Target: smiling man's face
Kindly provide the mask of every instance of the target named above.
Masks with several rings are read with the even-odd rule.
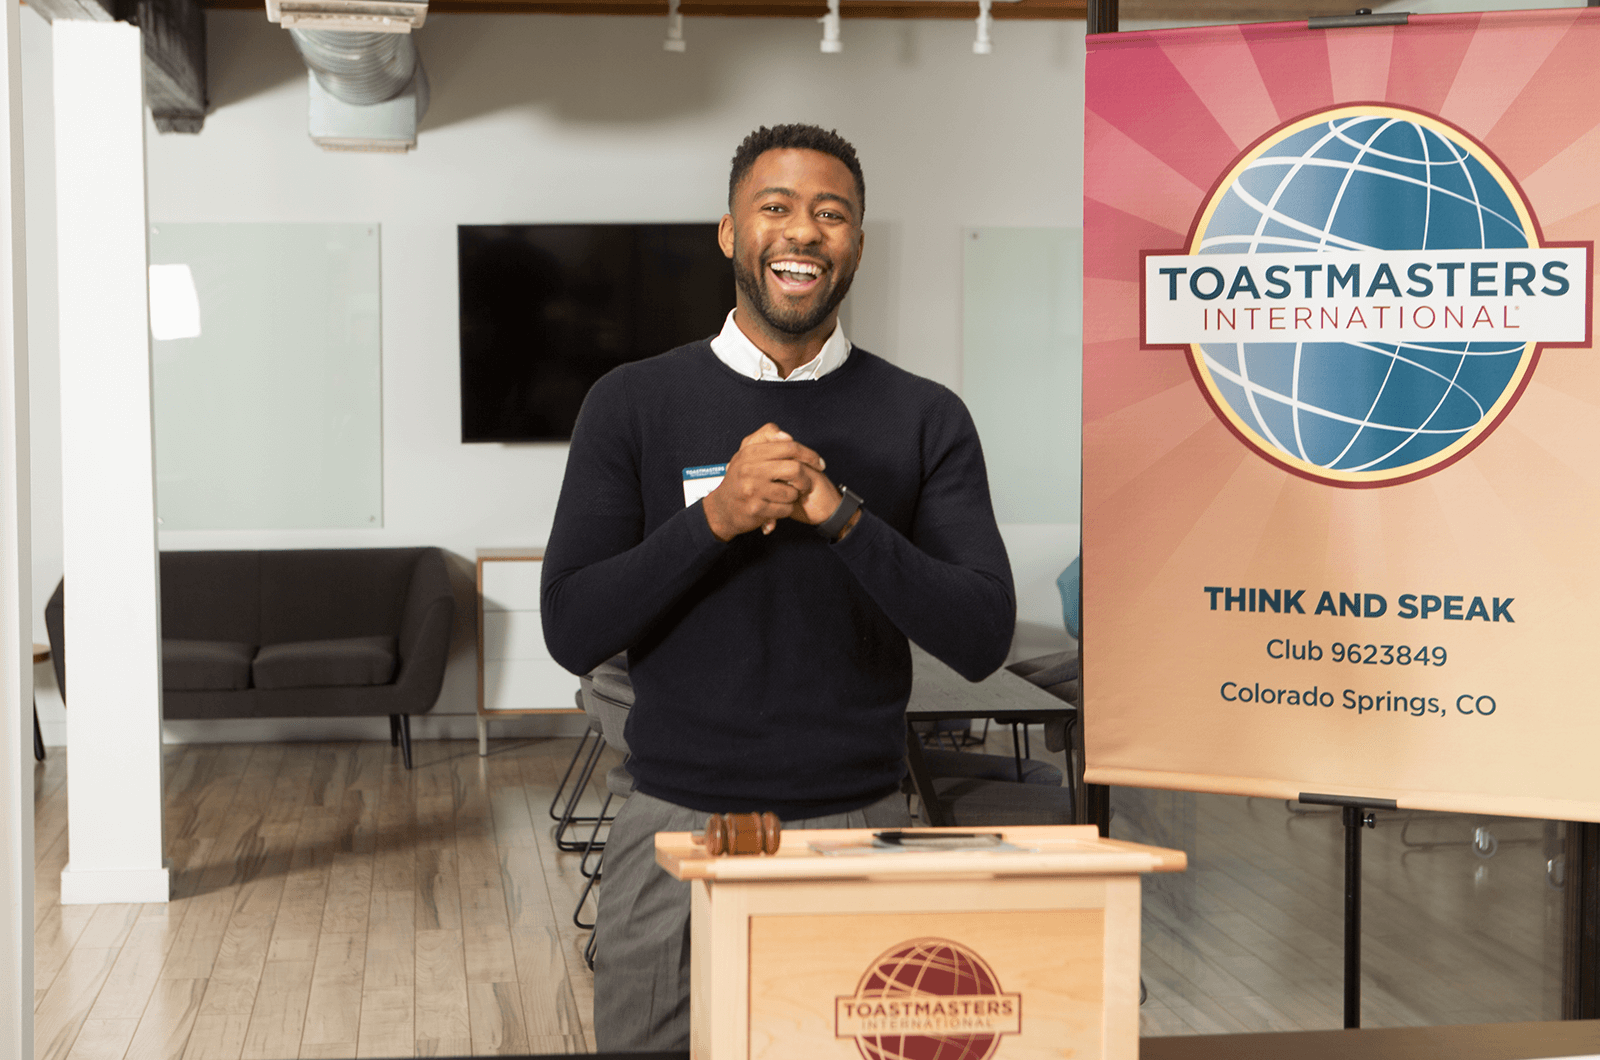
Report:
[[[761,154],[737,188],[729,215],[723,217],[718,237],[723,250],[732,260],[738,289],[736,317],[748,333],[752,325],[781,340],[826,339],[833,329],[838,307],[848,291],[860,259],[862,244],[860,197],[854,178],[844,163],[830,155],[807,149],[774,149]]]

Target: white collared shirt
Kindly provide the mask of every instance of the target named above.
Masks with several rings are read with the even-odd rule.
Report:
[[[756,346],[734,321],[734,311],[730,311],[721,332],[711,340],[711,348],[719,359],[738,374],[757,381],[815,381],[843,365],[852,348],[838,323],[816,357],[793,371],[785,380],[774,361]]]

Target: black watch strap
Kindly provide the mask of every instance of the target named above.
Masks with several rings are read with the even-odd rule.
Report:
[[[837,540],[848,522],[863,505],[863,499],[849,488],[840,485],[841,501],[833,513],[828,519],[816,525],[817,533],[830,543]]]

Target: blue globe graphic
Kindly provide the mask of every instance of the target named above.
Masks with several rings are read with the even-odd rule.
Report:
[[[1271,254],[1374,250],[1465,250],[1535,246],[1501,181],[1464,144],[1436,127],[1390,111],[1352,113],[1347,109],[1271,143],[1226,185],[1194,253]],[[1400,478],[1469,435],[1480,433],[1497,402],[1516,381],[1532,347],[1523,342],[1363,342],[1203,343],[1198,350],[1217,393],[1265,453],[1287,457],[1293,466],[1344,473],[1331,479],[1378,482]]]

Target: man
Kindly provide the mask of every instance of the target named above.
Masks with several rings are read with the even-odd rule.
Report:
[[[903,798],[905,707],[912,679],[907,636],[974,681],[997,669],[1009,648],[1016,610],[1009,566],[992,512],[981,451],[970,417],[954,394],[849,345],[836,320],[861,256],[864,183],[854,149],[838,135],[812,126],[789,125],[753,132],[735,154],[719,242],[736,269],[736,305],[719,336],[616,369],[593,386],[579,416],[543,568],[543,623],[552,657],[577,674],[626,649],[636,700],[626,728],[637,792],[624,803],[607,841],[597,929],[595,1028],[600,1051],[688,1048],[688,886],[665,875],[654,862],[653,834],[701,828],[709,812],[775,811],[789,827],[898,827],[909,823]]]

